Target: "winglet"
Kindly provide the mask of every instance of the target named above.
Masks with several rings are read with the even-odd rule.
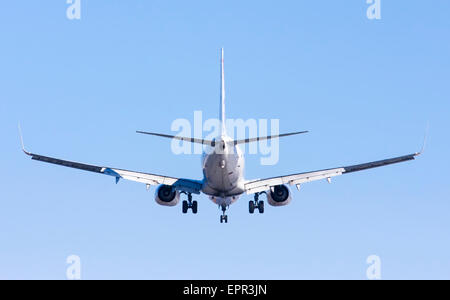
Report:
[[[424,152],[426,145],[427,139],[429,128],[429,124],[428,122],[425,133],[422,147],[420,151],[416,153],[415,152],[415,156],[419,156],[420,155]]]
[[[31,156],[32,154],[29,152],[25,150],[22,134],[22,132],[20,123],[19,121],[18,126],[19,134],[21,143],[22,151],[27,155]]]

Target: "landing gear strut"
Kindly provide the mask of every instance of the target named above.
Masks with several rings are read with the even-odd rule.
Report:
[[[222,222],[228,223],[228,217],[225,213],[227,208],[226,205],[222,205],[221,208],[223,213],[220,217],[220,223],[224,223]]]
[[[262,192],[260,193],[255,193],[254,196],[254,200],[249,202],[249,213],[252,214],[254,213],[255,209],[258,209],[259,213],[262,214],[264,213],[264,201],[260,201],[259,199],[259,195],[264,193],[266,192]]]
[[[182,210],[183,214],[186,214],[190,208],[191,210],[192,208],[192,213],[195,214],[197,214],[198,208],[198,202],[196,201],[192,201],[192,195],[191,193],[187,193],[183,192],[181,193],[187,194],[188,198],[187,202],[185,199],[182,203]]]

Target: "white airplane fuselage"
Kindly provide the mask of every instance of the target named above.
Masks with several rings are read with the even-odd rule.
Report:
[[[204,176],[202,190],[213,202],[221,206],[228,206],[237,200],[240,195],[244,193],[244,165],[245,163],[243,154],[240,148],[236,145],[234,145],[233,140],[229,137],[224,135],[215,139],[215,148],[209,147],[204,153],[202,159],[202,167]]]

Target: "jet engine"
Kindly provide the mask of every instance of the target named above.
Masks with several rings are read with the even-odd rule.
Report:
[[[160,185],[157,189],[155,195],[155,199],[158,204],[165,206],[173,206],[177,205],[180,199],[180,193],[172,186],[164,185]]]
[[[267,192],[267,199],[269,204],[273,206],[283,206],[289,204],[291,200],[291,196],[289,188],[285,185],[279,185],[272,188],[272,189]]]

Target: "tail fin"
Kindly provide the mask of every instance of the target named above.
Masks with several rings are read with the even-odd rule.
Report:
[[[220,116],[219,116],[221,124],[221,135],[225,135],[226,133],[226,127],[225,106],[225,90],[224,69],[224,50],[222,47],[221,52],[221,71],[220,98]]]

